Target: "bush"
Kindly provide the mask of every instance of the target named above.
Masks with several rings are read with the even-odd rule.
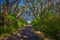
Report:
[[[59,39],[58,35],[56,34],[60,34],[60,20],[59,22],[60,18],[60,17],[55,15],[54,13],[42,11],[39,18],[38,19],[34,19],[32,22],[33,26],[33,28],[39,31],[41,31],[53,38],[55,38]]]

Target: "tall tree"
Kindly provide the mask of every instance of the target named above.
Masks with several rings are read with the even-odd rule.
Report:
[[[14,7],[13,6],[16,2],[16,5],[13,10],[15,10],[17,8],[19,0],[14,0],[13,5],[12,3],[10,7],[10,5],[9,0],[3,0],[3,4],[4,12],[4,28],[6,31],[6,25],[8,21],[9,20],[5,17],[10,13],[8,12],[12,10],[8,8]]]

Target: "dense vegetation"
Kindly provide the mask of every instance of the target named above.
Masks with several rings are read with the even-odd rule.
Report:
[[[52,5],[49,5],[49,6],[42,9],[41,13],[40,13],[38,18],[33,20],[32,22],[33,26],[33,28],[37,30],[38,31],[44,32],[46,35],[54,39],[54,40],[57,39],[55,40],[60,40],[60,20],[59,22],[60,18],[60,11],[59,13],[60,9],[59,5],[58,7],[59,3],[56,3],[56,5],[54,5],[50,3]],[[57,6],[57,4],[58,4],[58,5]],[[55,8],[55,6],[56,6],[56,7]],[[53,12],[53,10],[54,10],[54,11]]]
[[[45,12],[47,11],[46,8],[40,13],[42,14],[40,14],[38,19],[35,19],[32,21],[33,27],[35,30],[43,32],[48,36],[49,36],[54,39],[59,40],[60,38],[60,20],[59,22],[60,18],[60,14],[56,15],[55,13],[49,12]]]

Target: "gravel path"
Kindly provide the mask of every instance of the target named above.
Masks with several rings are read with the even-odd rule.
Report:
[[[23,29],[19,30],[18,31],[17,33],[12,35],[5,40],[43,40],[40,38],[35,34],[34,33],[32,26],[28,26]]]

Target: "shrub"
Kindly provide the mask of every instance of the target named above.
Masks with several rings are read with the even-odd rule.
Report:
[[[39,31],[41,31],[53,38],[59,39],[59,36],[56,34],[60,34],[60,20],[59,22],[60,18],[60,17],[55,15],[54,13],[42,11],[39,18],[38,19],[34,19],[32,22],[33,26],[33,28]]]

